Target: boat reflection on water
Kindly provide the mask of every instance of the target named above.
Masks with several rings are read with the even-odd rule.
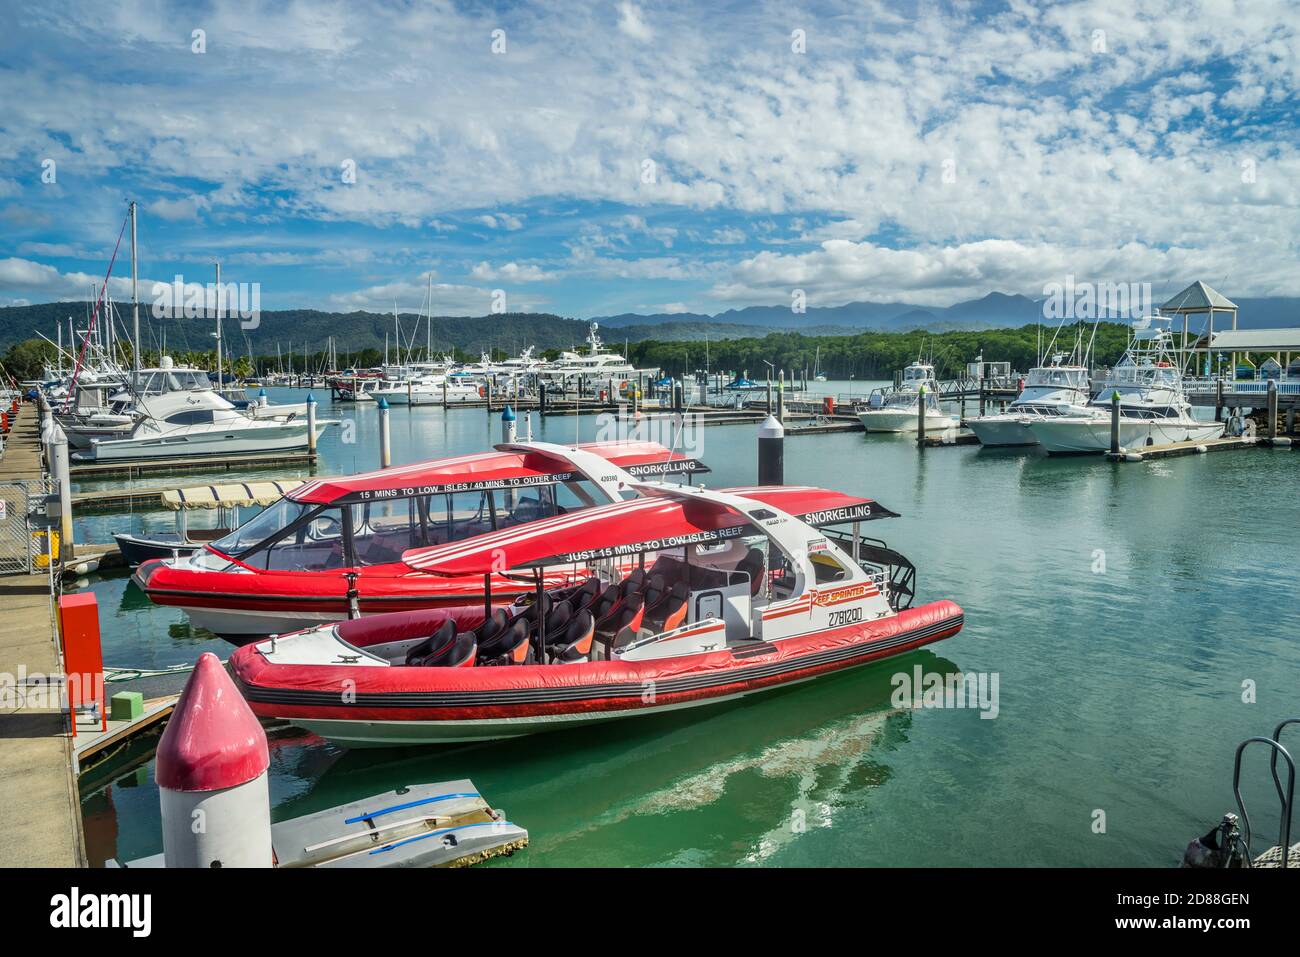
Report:
[[[470,778],[515,820],[527,822],[532,836],[530,850],[509,863],[536,866],[716,865],[762,863],[808,831],[829,826],[844,808],[864,805],[893,772],[883,757],[907,742],[913,715],[892,705],[893,676],[921,666],[927,673],[950,674],[960,671],[956,663],[921,649],[894,659],[740,701],[535,737],[410,750],[342,750],[321,744],[338,757],[311,787],[277,807],[275,818],[308,813],[378,790],[455,774]]]

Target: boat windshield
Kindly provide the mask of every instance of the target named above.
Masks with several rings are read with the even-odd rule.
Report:
[[[250,520],[227,535],[211,543],[213,548],[227,556],[238,556],[264,541],[295,522],[305,514],[319,506],[297,503],[285,497],[264,509]]]

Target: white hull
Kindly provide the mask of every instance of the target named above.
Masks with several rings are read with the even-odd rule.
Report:
[[[199,455],[222,455],[288,451],[307,448],[307,422],[303,420],[280,424],[268,424],[252,428],[225,428],[194,430],[178,429],[168,433],[149,435],[145,437],[95,441],[85,453],[79,453],[78,459],[96,461],[126,461]],[[317,438],[331,422],[325,420],[317,422]]]
[[[1062,417],[1055,419],[1033,420],[1030,429],[1044,449],[1051,454],[1097,454],[1109,451],[1111,442],[1111,421],[1109,415],[1095,418]],[[1161,445],[1191,441],[1204,441],[1220,437],[1223,431],[1223,424],[1154,419],[1140,420],[1122,418],[1120,424],[1120,447],[1138,452],[1146,445]]]
[[[968,419],[964,423],[977,437],[982,445],[989,447],[1031,446],[1038,444],[1038,440],[1031,431],[1023,416],[1000,415]]]
[[[371,394],[367,397],[375,401],[382,396],[390,406],[410,405],[414,406],[433,405],[440,406],[444,404],[444,393],[441,387],[431,390],[405,390],[379,391]],[[473,403],[485,401],[476,388],[460,386],[447,387],[445,395],[445,405],[451,405]]]
[[[612,711],[531,716],[519,718],[443,721],[347,721],[324,719],[315,720],[296,717],[289,719],[296,726],[312,732],[336,744],[352,748],[393,747],[506,739],[602,723],[623,718],[641,717],[696,707],[704,707],[802,683],[820,676],[811,676],[743,692],[664,705]]]
[[[186,614],[192,625],[217,635],[233,637],[261,638],[273,634],[282,634],[343,620],[344,615],[327,612],[310,612],[304,611],[280,612],[204,607],[179,606]]]
[[[868,432],[891,432],[895,433],[916,432],[918,428],[918,415],[916,411],[878,409],[859,412],[858,417]],[[927,432],[933,431],[938,432],[957,427],[958,421],[955,416],[932,412],[926,412],[925,427]]]

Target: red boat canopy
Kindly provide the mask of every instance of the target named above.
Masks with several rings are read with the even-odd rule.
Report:
[[[580,478],[581,473],[559,455],[536,450],[526,451],[495,451],[428,461],[349,476],[308,481],[287,495],[292,501],[312,504],[348,504],[389,498],[553,484]],[[639,478],[686,473],[703,473],[709,471],[702,463],[652,442],[607,442],[578,445],[580,450],[599,455],[614,465]]]
[[[677,499],[653,495],[589,509],[438,546],[407,550],[402,561],[416,570],[449,576],[484,574],[503,569],[586,562],[702,543],[711,543],[758,532],[745,515],[722,503],[707,499]],[[813,526],[841,524],[897,515],[868,499],[812,487],[769,486],[720,490],[777,508]]]

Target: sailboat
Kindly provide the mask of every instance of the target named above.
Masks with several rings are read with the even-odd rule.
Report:
[[[814,380],[818,382],[827,382],[827,377],[820,369],[820,346],[817,347],[814,369]]]

